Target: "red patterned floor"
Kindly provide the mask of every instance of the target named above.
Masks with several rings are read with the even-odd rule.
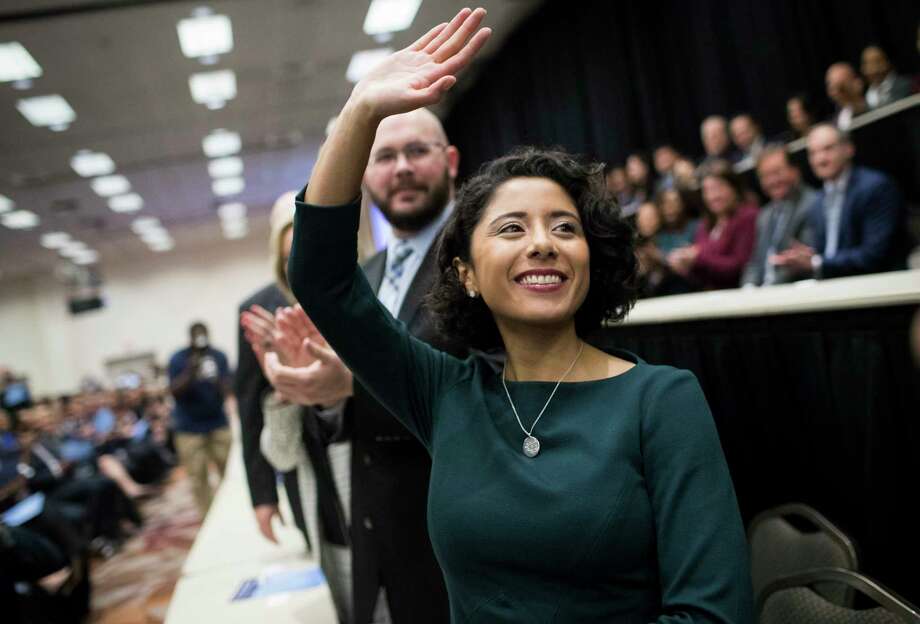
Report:
[[[192,495],[190,486],[181,469],[177,469],[157,497],[140,504],[145,523],[141,532],[127,541],[119,553],[107,560],[95,560],[92,566],[92,614],[89,620],[90,624],[150,624],[163,622],[174,587],[180,577],[182,566],[194,540],[201,523]]]

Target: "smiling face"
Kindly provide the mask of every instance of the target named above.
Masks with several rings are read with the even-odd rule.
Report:
[[[501,184],[494,192],[473,232],[470,248],[471,263],[454,260],[465,290],[478,293],[491,311],[500,330],[513,325],[561,325],[574,322],[574,316],[587,295],[590,284],[589,249],[578,210],[570,196],[559,184],[546,178],[528,177],[514,177]]]
[[[814,173],[821,180],[835,180],[845,168],[849,166],[853,153],[853,148],[851,143],[845,139],[837,129],[826,124],[822,124],[813,129],[807,138],[807,145],[809,162]]]
[[[702,192],[705,205],[715,218],[731,216],[734,212],[739,199],[731,185],[725,180],[720,177],[713,175],[708,175],[703,179],[702,186]]]
[[[379,125],[364,177],[364,184],[374,202],[396,230],[411,233],[419,230],[437,218],[441,213],[453,194],[453,182],[457,174],[459,154],[455,147],[448,144],[446,136],[437,118],[424,108],[409,113],[390,116]]]

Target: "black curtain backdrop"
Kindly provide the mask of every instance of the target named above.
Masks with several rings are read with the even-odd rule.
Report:
[[[785,129],[785,101],[790,94],[805,90],[831,111],[824,92],[824,72],[835,61],[849,61],[858,67],[860,52],[867,43],[880,43],[903,73],[912,74],[920,70],[916,41],[920,9],[918,0],[859,0],[834,2],[814,0],[716,0],[590,1],[547,2],[515,30],[483,68],[471,87],[457,97],[445,121],[448,135],[461,151],[461,177],[466,177],[482,163],[503,154],[518,144],[559,145],[606,162],[622,162],[631,151],[668,141],[689,155],[700,155],[699,123],[706,115],[751,112],[770,137]]]
[[[916,604],[920,604],[917,564],[920,546],[916,509],[920,460],[920,370],[914,366],[909,351],[908,328],[917,306],[907,306],[617,327],[605,329],[592,339],[594,345],[625,348],[654,364],[666,364],[690,370],[698,377],[714,415],[746,525],[759,512],[787,502],[804,502],[818,509],[856,541],[861,569]]]

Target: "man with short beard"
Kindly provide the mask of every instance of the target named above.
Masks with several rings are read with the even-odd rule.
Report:
[[[351,528],[354,584],[354,620],[356,624],[385,621],[387,609],[393,624],[449,622],[447,591],[427,533],[426,510],[431,461],[426,449],[356,381],[351,398],[339,406],[329,405],[321,389],[313,393],[309,388],[339,386],[333,379],[345,368],[330,349],[320,349],[319,367],[294,369],[301,391],[291,398],[301,403],[322,404],[328,425],[336,407],[343,416],[342,429],[352,440],[351,489]],[[451,213],[460,152],[449,143],[438,118],[425,109],[386,118],[379,126],[364,177],[364,188],[393,228],[386,249],[371,258],[362,268],[381,302],[415,337],[461,357],[466,355],[466,346],[449,342],[437,330],[431,315],[422,302],[435,280],[436,239]]]

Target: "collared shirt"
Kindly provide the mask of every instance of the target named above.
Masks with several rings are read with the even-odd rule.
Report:
[[[841,108],[837,115],[836,122],[837,127],[842,130],[847,130],[850,126],[855,115],[852,105]]]
[[[390,312],[393,316],[397,316],[405,299],[406,294],[416,274],[435,239],[449,217],[453,209],[452,200],[434,221],[404,240],[391,234],[387,244],[387,259],[384,276],[390,274],[391,267],[396,257],[396,246],[403,240],[410,246],[412,252],[404,261],[401,274],[395,281],[395,285],[385,277],[381,283],[378,293],[378,298]]]
[[[822,254],[824,258],[832,258],[837,252],[839,240],[840,224],[847,186],[852,170],[848,167],[834,180],[824,182],[824,211],[826,227],[825,248]]]
[[[866,96],[866,100],[870,108],[875,108],[883,104],[890,93],[895,81],[895,74],[892,70],[877,86],[871,86],[867,89]]]

